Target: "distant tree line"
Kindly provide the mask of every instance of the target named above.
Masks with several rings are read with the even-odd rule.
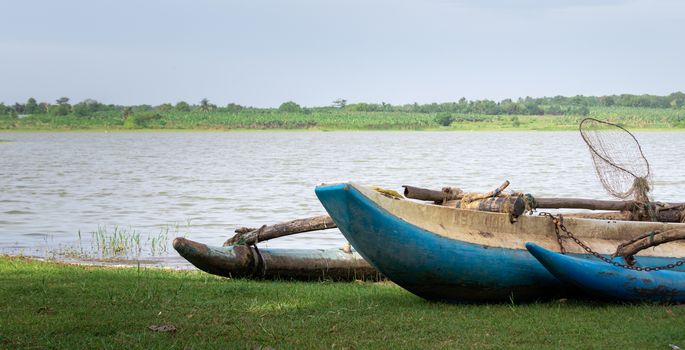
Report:
[[[54,103],[43,102],[39,103],[34,98],[30,98],[24,103],[17,102],[13,105],[0,104],[0,116],[18,117],[22,115],[45,114],[58,117],[70,115],[85,118],[110,117],[117,115],[125,121],[134,117],[128,124],[159,119],[162,113],[170,113],[174,112],[187,113],[193,112],[204,113],[220,112],[227,113],[240,113],[244,111],[250,111],[309,114],[313,111],[340,110],[355,112],[402,112],[439,114],[440,118],[446,118],[440,124],[447,124],[450,119],[460,118],[467,122],[469,117],[455,117],[447,114],[476,115],[588,115],[591,107],[610,106],[685,109],[685,92],[675,92],[665,96],[628,94],[604,96],[577,96],[569,97],[561,96],[534,98],[505,99],[498,102],[491,100],[468,100],[461,98],[457,102],[393,105],[386,103],[349,103],[344,99],[336,99],[331,106],[305,108],[292,101],[283,102],[277,109],[248,107],[233,103],[222,106],[214,105],[206,98],[193,105],[183,100],[175,104],[165,103],[157,106],[145,105],[125,106],[101,103],[90,98],[72,105],[67,97],[58,98]]]
[[[560,96],[535,98],[530,97],[520,98],[516,100],[505,99],[498,102],[486,99],[470,101],[462,98],[457,102],[422,104],[417,103],[405,105],[394,106],[386,103],[376,104],[363,103],[349,104],[346,100],[340,99],[333,102],[334,107],[358,111],[372,112],[381,111],[400,111],[422,113],[447,113],[470,114],[499,115],[589,115],[589,107],[609,107],[613,106],[628,107],[663,108],[679,109],[685,107],[685,92],[676,92],[665,96],[649,95],[634,95],[628,94],[604,96],[584,96],[580,95],[571,97]]]

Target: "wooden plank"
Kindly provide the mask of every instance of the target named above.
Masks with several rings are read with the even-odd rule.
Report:
[[[226,246],[239,244],[248,245],[253,245],[258,242],[289,235],[306,232],[336,228],[336,225],[328,214],[319,216],[294,220],[269,226],[265,225],[257,229],[250,230],[245,228],[240,228],[236,230],[236,234],[225,242],[223,245]]]

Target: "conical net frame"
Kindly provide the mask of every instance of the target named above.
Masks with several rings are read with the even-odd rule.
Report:
[[[579,127],[582,138],[589,147],[596,172],[604,188],[613,196],[620,199],[631,199],[642,202],[649,202],[650,179],[650,166],[638,141],[633,134],[619,125],[593,118],[587,118],[582,120]]]

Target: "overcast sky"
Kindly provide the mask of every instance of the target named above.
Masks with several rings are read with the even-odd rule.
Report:
[[[326,105],[341,97],[353,102],[386,102],[395,104],[455,101],[463,96],[470,99],[565,95],[598,95],[627,93],[664,95],[685,88],[685,0],[585,0],[579,1],[431,0],[383,1],[361,0],[262,0],[228,1],[120,0],[104,1],[82,0],[0,0],[0,102],[12,103],[32,97],[51,102],[64,95],[76,102],[88,98],[115,104],[157,104],[184,100],[195,104],[204,97],[221,106],[230,102],[261,107],[276,106],[290,99],[308,107]]]

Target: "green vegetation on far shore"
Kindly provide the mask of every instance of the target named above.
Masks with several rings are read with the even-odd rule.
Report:
[[[669,348],[670,343],[682,347],[685,343],[685,308],[677,305],[642,304],[609,304],[585,301],[553,301],[525,304],[510,303],[475,305],[456,305],[427,302],[390,283],[275,282],[222,279],[204,273],[131,268],[119,269],[75,266],[4,257],[0,261],[0,348],[119,349],[186,349],[345,348],[384,349],[407,348],[580,348]],[[148,326],[174,325],[176,332],[154,332]]]
[[[575,130],[580,120],[588,116],[611,121],[633,129],[685,129],[685,94],[677,92],[666,96],[640,95],[553,97],[495,101],[485,100],[467,101],[463,98],[457,102],[401,105],[357,103],[349,104],[344,100],[335,100],[333,106],[308,108],[291,101],[283,103],[279,108],[262,108],[246,107],[231,103],[223,107],[216,106],[205,99],[195,106],[181,101],[175,104],[127,106],[108,105],[92,100],[87,100],[71,105],[68,98],[60,98],[56,104],[36,103],[35,99],[9,106],[0,103],[0,130],[46,130],[51,131],[72,130],[331,130]]]

